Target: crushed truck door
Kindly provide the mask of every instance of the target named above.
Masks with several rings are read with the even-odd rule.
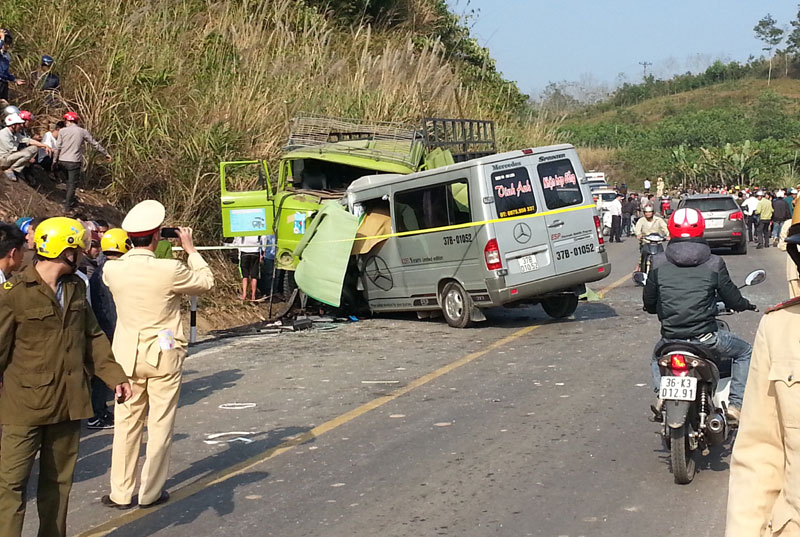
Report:
[[[222,210],[223,235],[227,237],[271,234],[273,227],[273,192],[266,161],[252,160],[248,161],[224,162],[220,163],[221,206]],[[257,190],[251,190],[256,186],[261,188]],[[255,167],[256,173],[252,173]]]

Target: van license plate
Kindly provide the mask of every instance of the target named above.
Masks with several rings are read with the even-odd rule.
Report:
[[[538,269],[539,267],[535,255],[529,255],[518,258],[520,269],[522,273],[530,272]]]
[[[660,383],[660,388],[659,393],[660,399],[665,400],[694,401],[696,397],[697,378],[689,377],[662,376]]]

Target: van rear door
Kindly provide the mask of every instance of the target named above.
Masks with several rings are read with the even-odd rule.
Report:
[[[511,287],[549,277],[556,273],[550,249],[549,237],[545,219],[536,215],[545,209],[540,207],[534,191],[535,178],[522,159],[486,165],[484,170],[494,201],[495,213],[488,215],[490,220],[499,219],[493,226],[503,268],[509,271],[505,278],[507,286]]]
[[[588,187],[580,185],[578,177],[582,171],[574,150],[563,153],[542,155],[537,158],[536,169],[536,180],[543,193],[546,215],[544,219],[552,246],[556,274],[563,274],[602,264],[598,234],[594,217],[596,213]]]

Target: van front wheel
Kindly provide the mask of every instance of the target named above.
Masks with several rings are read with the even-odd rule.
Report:
[[[453,327],[460,328],[464,328],[470,325],[471,321],[472,299],[458,282],[449,282],[443,288],[441,302],[443,314],[448,324]]]
[[[578,296],[574,294],[564,294],[543,299],[541,303],[544,310],[548,315],[554,318],[564,318],[570,316],[576,311],[578,303]]]

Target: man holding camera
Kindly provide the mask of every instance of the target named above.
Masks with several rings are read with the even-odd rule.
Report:
[[[214,285],[213,273],[194,247],[191,228],[161,228],[165,215],[165,207],[156,200],[146,200],[136,205],[125,218],[121,226],[128,234],[133,248],[118,259],[110,259],[104,264],[103,280],[112,293],[117,311],[117,321],[112,347],[116,359],[130,379],[134,394],[128,402],[116,406],[111,471],[111,493],[102,498],[102,503],[109,507],[127,509],[132,507],[138,461],[146,412],[147,416],[148,438],[138,497],[139,508],[146,508],[164,503],[170,498],[164,487],[167,477],[172,436],[181,383],[182,371],[187,345],[181,313],[181,295],[197,295],[209,291]],[[160,236],[176,236],[188,256],[187,265],[178,260],[156,258],[155,252]]]

